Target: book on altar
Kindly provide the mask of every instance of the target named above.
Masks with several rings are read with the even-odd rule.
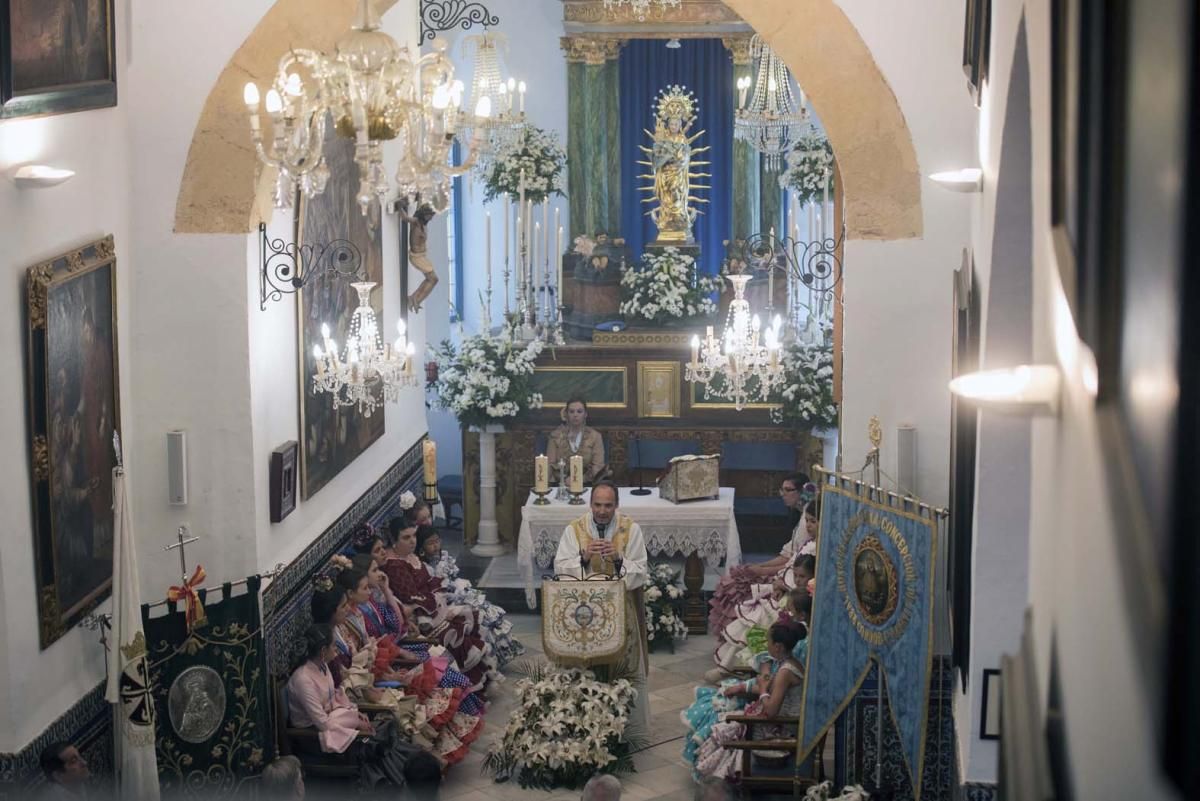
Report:
[[[686,455],[676,457],[670,460],[665,474],[658,482],[660,497],[673,503],[680,503],[685,501],[714,499],[719,497],[719,473],[720,455]]]

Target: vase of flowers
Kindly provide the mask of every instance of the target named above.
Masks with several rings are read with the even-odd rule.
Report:
[[[660,644],[665,644],[674,654],[674,642],[687,636],[687,628],[683,621],[683,605],[684,589],[679,585],[680,571],[665,563],[655,563],[650,566],[645,593],[648,647],[652,651]]]
[[[783,371],[783,382],[778,394],[781,404],[770,411],[773,422],[797,427],[826,428],[837,426],[837,410],[833,395],[833,356],[832,345],[824,342],[813,344],[796,341],[790,341],[784,345],[781,354],[781,364]]]
[[[827,185],[832,192],[833,160],[833,151],[826,137],[819,133],[810,133],[801,137],[785,157],[786,167],[779,177],[780,188],[790,189],[794,192],[800,205],[822,200]]]
[[[633,772],[632,754],[635,744],[625,737],[625,728],[634,707],[636,692],[628,678],[617,678],[610,682],[599,682],[591,671],[575,668],[567,669],[540,663],[526,669],[527,677],[515,683],[516,706],[500,739],[493,744],[484,761],[484,768],[498,776],[513,777],[522,787],[579,789],[596,773],[619,774]]]
[[[721,290],[718,276],[697,276],[695,258],[673,247],[668,247],[659,252],[649,251],[643,255],[641,267],[625,271],[621,278],[622,301],[619,309],[623,316],[656,325],[712,315],[718,308],[713,296]]]
[[[526,124],[511,142],[501,148],[492,161],[484,180],[485,190],[484,201],[488,202],[506,193],[513,198],[517,198],[521,190],[522,176],[524,180],[525,199],[537,204],[545,203],[550,195],[562,195],[562,184],[566,163],[566,154],[558,140],[557,134]]]
[[[489,426],[501,425],[532,409],[542,408],[542,396],[533,390],[534,364],[544,344],[536,339],[524,344],[518,342],[512,325],[506,325],[497,336],[487,332],[465,337],[457,347],[445,340],[433,353],[437,365],[436,378],[428,385],[435,394],[434,406],[452,411],[463,428],[475,427],[485,429]]]

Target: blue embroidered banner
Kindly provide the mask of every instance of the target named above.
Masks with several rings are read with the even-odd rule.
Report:
[[[933,594],[937,528],[934,518],[880,504],[829,483],[822,488],[821,527],[818,539],[816,586],[810,631],[804,700],[801,712],[801,756],[806,756],[854,696],[875,663],[879,665],[916,799],[920,794],[933,640]]]

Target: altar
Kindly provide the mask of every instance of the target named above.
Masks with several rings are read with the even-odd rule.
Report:
[[[710,570],[717,571],[723,561],[726,568],[741,563],[741,546],[734,511],[735,489],[721,486],[718,498],[677,504],[659,498],[656,491],[644,496],[634,496],[630,487],[621,487],[619,511],[629,516],[642,527],[648,555],[665,557],[697,555]],[[535,574],[551,572],[560,537],[568,523],[589,512],[590,490],[583,497],[585,505],[571,505],[566,501],[553,500],[548,505],[534,506],[532,494],[521,510],[517,560],[525,584],[526,600],[530,609],[536,609]]]

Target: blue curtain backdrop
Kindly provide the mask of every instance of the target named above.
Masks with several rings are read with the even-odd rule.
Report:
[[[646,243],[654,240],[658,232],[645,212],[652,205],[639,202],[648,194],[636,190],[649,181],[635,177],[649,168],[635,163],[646,156],[638,147],[651,145],[644,131],[654,131],[652,102],[662,88],[678,84],[694,92],[700,111],[690,133],[707,132],[693,146],[711,148],[695,158],[712,162],[711,166],[697,168],[698,172],[712,173],[712,177],[698,181],[713,188],[694,192],[711,202],[697,205],[702,210],[693,231],[701,250],[700,268],[703,273],[718,274],[732,223],[732,167],[735,90],[732,62],[720,39],[683,39],[679,49],[671,49],[661,40],[631,40],[622,50],[619,58],[621,177],[621,231],[634,258],[639,260]]]

